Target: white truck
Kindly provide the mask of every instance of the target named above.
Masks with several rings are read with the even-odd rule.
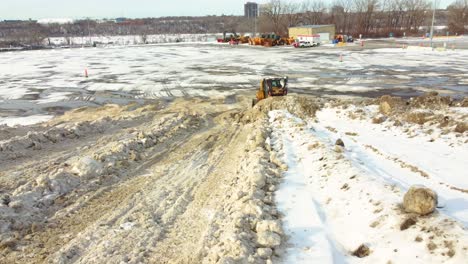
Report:
[[[298,35],[294,44],[293,44],[295,48],[309,47],[313,47],[318,46],[321,44],[321,40],[320,35],[316,34],[314,35]]]

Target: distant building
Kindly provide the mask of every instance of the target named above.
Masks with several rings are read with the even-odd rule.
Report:
[[[302,36],[307,36],[320,35],[320,38],[322,42],[327,42],[331,40],[335,37],[335,25],[331,24],[332,25],[307,25],[289,28],[289,37],[292,37],[296,39],[300,38]]]
[[[36,22],[39,24],[45,25],[50,24],[73,24],[75,21],[73,19],[69,18],[47,18],[43,19],[40,19]]]
[[[254,18],[258,17],[258,4],[253,2],[247,2],[244,6],[244,16],[247,18]]]
[[[122,23],[126,21],[127,19],[124,17],[118,17],[120,18],[116,18],[115,21],[117,23]]]
[[[5,20],[2,22],[7,23],[20,23],[24,21],[20,20]]]

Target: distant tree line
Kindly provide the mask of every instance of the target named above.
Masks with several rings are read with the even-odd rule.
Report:
[[[335,24],[337,33],[356,35],[361,34],[366,37],[387,36],[392,32],[394,36],[409,35],[418,35],[425,32],[430,25],[432,17],[433,1],[429,0],[335,0],[328,6],[324,0],[306,0],[301,3],[278,0],[270,0],[268,4],[262,5],[260,19],[260,31],[271,31],[281,35],[286,35],[289,27],[311,24]],[[436,25],[446,25],[446,30],[452,34],[464,34],[468,32],[468,0],[456,0],[445,10],[438,9],[436,13]]]
[[[387,36],[392,32],[394,36],[411,35],[420,35],[426,33],[431,23],[432,9],[431,0],[335,0],[330,4],[326,4],[325,0],[305,0],[301,2],[289,2],[285,0],[270,0],[267,4],[261,5],[259,19],[250,19],[240,16],[171,17],[136,19],[105,20],[99,21],[85,19],[66,24],[39,24],[34,21],[6,21],[0,22],[0,46],[17,45],[41,45],[45,39],[53,37],[62,37],[67,38],[83,36],[100,36],[139,35],[144,41],[148,35],[157,34],[201,34],[231,32],[229,33],[274,32],[283,36],[287,35],[289,27],[313,24],[335,24],[337,33],[347,34],[357,36],[361,34],[365,37],[372,37]],[[436,25],[444,25],[450,34],[468,34],[468,0],[456,0],[444,10],[438,9],[436,13]]]
[[[230,32],[236,31],[238,26],[242,24],[244,18],[239,16],[206,16],[204,17],[170,17],[135,19],[123,19],[118,22],[111,20],[102,20],[102,21],[87,19],[75,21],[74,23],[59,24],[55,23],[49,24],[39,24],[34,21],[6,21],[0,22],[0,46],[17,45],[21,44],[28,45],[41,45],[45,39],[55,37],[63,37],[70,40],[72,37],[89,36],[114,36],[137,35],[144,39],[149,35],[160,34],[198,34]]]
[[[468,21],[468,0],[458,0],[453,3],[447,8],[448,12],[448,29],[453,32],[457,32],[460,34],[464,34],[468,32],[468,27],[467,29]]]

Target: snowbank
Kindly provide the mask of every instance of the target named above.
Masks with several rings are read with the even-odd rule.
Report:
[[[441,209],[442,214],[417,219],[413,226],[401,228],[409,216],[400,208],[405,188],[398,184],[398,179],[407,179],[413,172],[408,169],[389,167],[393,160],[384,158],[370,159],[369,152],[357,148],[356,144],[365,138],[343,137],[346,130],[337,135],[322,126],[331,124],[340,128],[339,124],[347,125],[344,121],[328,120],[332,115],[323,116],[322,110],[318,112],[318,122],[306,121],[296,117],[283,110],[270,112],[270,125],[273,132],[271,140],[274,151],[278,152],[282,161],[287,164],[288,170],[284,175],[284,180],[276,194],[279,209],[285,216],[283,220],[286,234],[290,237],[282,263],[402,263],[410,261],[414,263],[462,263],[468,254],[466,247],[468,240],[468,234],[462,225],[447,215],[445,209]],[[359,255],[361,259],[352,255],[361,244],[370,248],[370,254]],[[343,138],[345,148],[334,145],[335,138]],[[463,214],[464,206],[456,206],[452,209]],[[356,133],[366,128],[361,123],[361,129]],[[458,168],[463,168],[463,164],[458,164]],[[417,176],[422,183],[422,176]]]

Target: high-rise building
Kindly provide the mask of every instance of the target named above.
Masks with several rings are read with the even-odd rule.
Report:
[[[254,2],[247,2],[244,6],[244,16],[248,18],[253,18],[258,17],[258,4]]]

